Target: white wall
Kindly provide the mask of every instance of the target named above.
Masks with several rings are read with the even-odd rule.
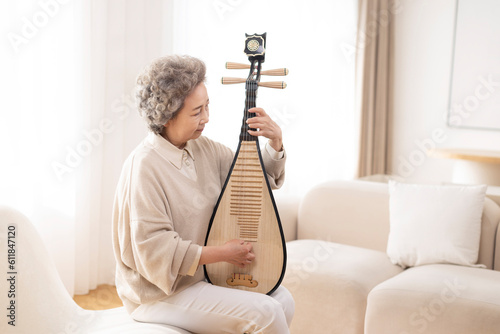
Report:
[[[303,194],[318,183],[333,179],[352,179],[356,169],[356,138],[354,129],[356,125],[353,112],[354,58],[356,28],[355,1],[314,0],[314,5],[300,0],[209,1],[199,0],[176,0],[174,7],[174,53],[187,54],[201,58],[207,64],[207,87],[210,98],[210,121],[205,130],[204,135],[233,149],[237,148],[246,88],[242,85],[220,85],[220,76],[246,78],[248,70],[226,70],[223,65],[227,61],[249,63],[243,51],[245,33],[258,33],[267,32],[266,57],[263,69],[288,67],[291,73],[286,77],[262,77],[262,81],[286,81],[288,86],[284,91],[261,88],[258,92],[257,106],[264,108],[282,129],[284,145],[287,152],[286,180],[279,192],[289,194]]]
[[[426,157],[425,151],[429,148],[461,148],[500,151],[500,131],[486,131],[450,128],[445,124],[448,106],[455,14],[455,0],[400,0],[400,7],[394,18],[392,45],[393,49],[393,67],[392,120],[390,137],[388,169],[389,173],[404,177],[407,181],[428,183],[451,182],[453,160]]]

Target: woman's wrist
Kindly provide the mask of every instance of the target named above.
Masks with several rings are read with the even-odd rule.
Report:
[[[274,139],[276,140],[271,140],[269,141],[269,145],[277,152],[279,152],[283,150],[283,143],[281,139]]]
[[[225,252],[223,248],[223,246],[203,246],[202,248],[202,252],[200,258],[199,265],[209,264],[219,262],[225,261]]]

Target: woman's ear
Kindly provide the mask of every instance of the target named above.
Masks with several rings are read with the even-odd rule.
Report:
[[[167,129],[170,122],[171,121],[167,121],[167,123],[165,123],[161,132],[161,134],[164,138],[166,135]]]

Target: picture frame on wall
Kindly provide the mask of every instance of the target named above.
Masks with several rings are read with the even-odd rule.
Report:
[[[500,131],[500,19],[500,0],[457,0],[453,50],[447,123],[449,127],[456,128]]]

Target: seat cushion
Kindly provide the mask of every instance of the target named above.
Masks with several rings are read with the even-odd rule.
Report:
[[[317,240],[298,240],[287,243],[288,260],[286,273],[283,284],[293,295],[295,302],[295,313],[291,328],[291,333],[363,333],[364,319],[367,295],[372,288],[381,282],[396,275],[403,270],[399,267],[392,264],[384,252]],[[324,327],[325,319],[328,319],[328,328]]]
[[[446,264],[434,264],[411,268],[400,274],[376,286],[369,294],[366,313],[365,334],[391,334],[426,333],[430,334],[445,333],[463,334],[476,333],[500,333],[500,272],[487,269],[482,269]]]
[[[132,319],[127,312],[124,307],[121,307],[112,309],[100,311],[86,311],[82,310],[81,319],[79,326],[85,328],[85,333],[100,334],[141,334],[145,333],[152,334],[190,334],[188,331],[171,326],[160,324],[138,322]]]

